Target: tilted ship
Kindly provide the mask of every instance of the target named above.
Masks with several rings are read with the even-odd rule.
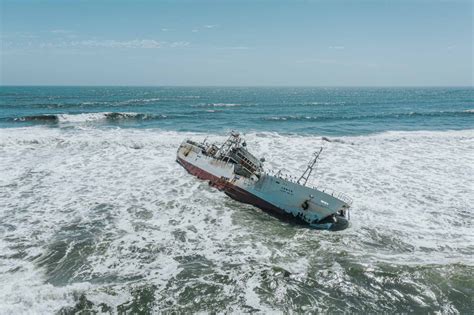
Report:
[[[322,147],[315,155],[304,172],[298,180],[293,180],[281,175],[281,171],[275,174],[264,170],[264,159],[259,159],[247,151],[245,142],[237,132],[232,132],[229,137],[222,145],[210,144],[205,141],[200,143],[190,140],[185,140],[180,146],[177,153],[177,162],[181,165],[191,174],[196,176],[200,179],[208,180],[209,184],[224,192],[229,196],[237,201],[253,205],[267,212],[305,224],[317,229],[338,230],[345,229],[349,224],[349,209],[353,201],[345,194],[326,189],[320,189],[307,185],[308,180],[322,151]]]

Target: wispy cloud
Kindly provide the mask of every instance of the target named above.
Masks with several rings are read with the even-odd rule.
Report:
[[[50,33],[57,34],[68,34],[73,33],[73,31],[62,29],[54,29],[56,30],[51,30]]]
[[[39,47],[46,48],[55,48],[78,47],[82,47],[105,48],[160,48],[163,44],[160,42],[155,40],[145,39],[139,40],[134,40],[123,41],[115,40],[88,40],[72,41],[52,42],[42,43]]]
[[[49,42],[45,42],[40,44],[40,48],[112,48],[135,49],[156,49],[166,47],[185,47],[190,45],[190,42],[181,41],[173,42],[159,41],[152,39],[145,39],[123,40],[100,40],[95,39],[91,40],[69,41]]]
[[[190,43],[186,41],[175,41],[177,42],[173,42],[167,43],[169,42],[163,42],[164,45],[174,48],[177,47],[186,47],[190,45]]]
[[[339,50],[343,50],[346,48],[343,46],[338,45],[340,46],[331,46],[327,47],[330,49]]]
[[[208,24],[198,27],[193,27],[195,28],[191,29],[191,32],[196,33],[202,30],[203,31],[217,28],[220,26],[216,24]]]

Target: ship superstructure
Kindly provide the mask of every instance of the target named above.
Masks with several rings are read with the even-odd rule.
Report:
[[[188,172],[204,180],[208,180],[209,184],[223,191],[232,198],[241,202],[253,205],[265,211],[270,212],[278,216],[289,218],[309,225],[314,228],[334,230],[340,230],[348,227],[349,209],[353,201],[345,194],[326,189],[320,189],[308,186],[307,183],[322,151],[322,148],[317,152],[300,178],[295,180],[282,176],[280,171],[275,174],[264,170],[264,159],[258,159],[247,150],[245,142],[237,132],[232,132],[228,139],[222,145],[210,144],[205,141],[200,143],[190,140],[185,140],[180,146],[177,153],[177,162],[183,166]]]

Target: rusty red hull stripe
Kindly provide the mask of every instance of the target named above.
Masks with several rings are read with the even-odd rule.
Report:
[[[252,194],[244,190],[237,186],[233,185],[228,182],[222,182],[219,177],[215,176],[208,172],[178,157],[177,162],[183,166],[189,173],[199,178],[199,179],[208,180],[215,186],[221,190],[223,190],[228,196],[237,201],[253,205],[263,210],[275,213],[279,215],[294,217],[283,210]]]

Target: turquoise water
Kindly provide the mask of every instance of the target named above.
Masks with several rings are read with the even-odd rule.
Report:
[[[87,122],[99,126],[114,126],[140,128],[157,128],[165,130],[207,132],[224,132],[232,128],[244,131],[269,131],[283,133],[335,135],[355,135],[394,130],[453,130],[474,128],[474,92],[472,88],[284,88],[152,87],[0,87],[0,127],[15,127],[35,125],[52,125],[59,123]],[[100,114],[115,113],[105,117]]]
[[[472,88],[216,88],[158,87],[0,87],[0,314],[101,312],[106,313],[244,313],[415,313],[470,314],[474,308],[474,242],[474,100]],[[241,204],[185,172],[175,161],[177,147],[186,138],[221,143],[232,128],[241,131],[251,152],[266,159],[265,169],[299,177],[316,149],[325,147],[310,183],[346,193],[353,199],[350,227],[342,232],[315,231],[281,221],[251,206]]]

